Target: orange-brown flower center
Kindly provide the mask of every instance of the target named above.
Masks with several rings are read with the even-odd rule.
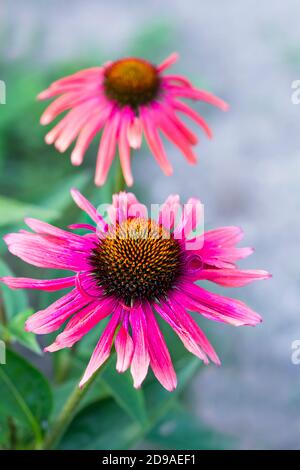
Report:
[[[168,292],[173,286],[181,272],[182,266],[182,253],[179,243],[160,225],[150,219],[133,218],[125,221],[111,230],[94,251],[91,257],[91,263],[93,267],[93,272],[99,286],[109,295],[113,295],[125,304],[129,306],[136,301],[151,300],[165,298]]]
[[[104,85],[105,93],[109,98],[116,101],[121,106],[129,105],[136,111],[139,105],[147,104],[153,100],[157,95],[159,88],[159,77],[155,67],[150,63],[141,59],[133,58],[125,58],[117,61],[111,64],[107,69],[105,73]]]

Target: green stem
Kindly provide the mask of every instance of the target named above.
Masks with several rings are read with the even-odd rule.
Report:
[[[125,187],[125,181],[123,175],[122,169],[119,160],[117,163],[117,166],[115,174],[115,178],[114,193],[119,193],[120,191],[124,191]]]
[[[70,423],[74,417],[77,408],[79,404],[87,392],[97,376],[96,372],[89,381],[80,389],[77,384],[67,400],[60,414],[56,420],[46,436],[42,445],[38,447],[38,449],[47,450],[53,449],[61,439]]]

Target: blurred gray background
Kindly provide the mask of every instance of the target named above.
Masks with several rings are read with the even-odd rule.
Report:
[[[164,177],[148,152],[135,154],[134,161],[135,190],[143,192],[147,202],[160,202],[170,193],[179,193],[182,198],[199,197],[205,205],[206,228],[236,224],[246,229],[245,243],[256,248],[254,255],[242,263],[244,267],[268,269],[273,275],[273,280],[254,284],[246,288],[225,292],[247,302],[264,317],[264,323],[256,328],[236,328],[202,321],[201,325],[211,338],[223,362],[221,369],[210,366],[202,368],[189,393],[189,405],[202,420],[235,437],[239,448],[300,448],[300,367],[291,363],[291,343],[300,337],[299,266],[300,260],[299,237],[300,107],[291,103],[292,81],[300,78],[300,51],[299,2],[295,0],[278,1],[230,0],[177,0],[77,1],[7,0],[1,2],[1,24],[12,31],[7,49],[11,58],[22,56],[40,31],[43,35],[34,58],[42,63],[50,63],[101,51],[101,58],[114,58],[139,50],[139,32],[156,27],[162,39],[153,44],[152,58],[158,62],[175,49],[180,53],[181,59],[173,68],[230,102],[230,111],[225,114],[204,104],[197,104],[196,108],[204,114],[214,131],[214,139],[208,142],[204,136],[196,150],[200,158],[198,167],[190,167],[173,146],[167,148],[175,170],[172,178]]]

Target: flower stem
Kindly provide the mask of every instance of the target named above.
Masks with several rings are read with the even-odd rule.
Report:
[[[119,193],[120,191],[124,191],[125,187],[125,181],[123,175],[122,169],[119,160],[117,163],[117,167],[115,173],[115,178],[114,193]]]
[[[92,384],[97,376],[96,372],[89,381],[81,388],[77,384],[67,400],[60,414],[57,418],[53,425],[46,436],[43,443],[37,449],[44,450],[49,450],[55,448],[61,439],[67,428],[74,416],[78,405],[83,398],[86,394]]]

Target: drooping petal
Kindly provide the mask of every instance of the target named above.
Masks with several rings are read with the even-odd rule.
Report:
[[[212,132],[205,120],[195,111],[184,103],[174,100],[172,102],[172,107],[173,105],[174,109],[179,111],[185,114],[197,123],[204,131],[207,134],[208,138],[212,138]]]
[[[123,323],[120,328],[116,336],[115,343],[115,347],[117,355],[117,359],[116,368],[119,373],[124,372],[130,367],[131,361],[133,354],[134,348],[133,341],[128,331],[128,314],[123,321]]]
[[[173,169],[168,159],[162,143],[156,128],[153,123],[153,120],[149,114],[149,111],[145,108],[141,108],[140,112],[141,114],[141,120],[143,127],[144,132],[147,143],[155,158],[164,173],[169,176],[173,173]]]
[[[169,391],[173,391],[177,385],[177,379],[169,352],[152,309],[149,304],[146,304],[147,334],[150,359],[150,365],[156,377],[163,386]]]
[[[133,148],[136,149],[140,148],[142,143],[142,125],[140,120],[138,117],[134,117],[129,124],[127,131],[127,137],[129,145]]]
[[[125,181],[128,187],[133,185],[133,179],[131,171],[130,156],[130,148],[127,135],[130,117],[125,115],[122,119],[120,124],[119,137],[119,148],[120,162]]]
[[[131,363],[131,372],[134,382],[134,387],[139,388],[146,377],[150,361],[149,353],[148,349],[147,332],[147,324],[145,314],[141,307],[138,307],[131,310],[130,315],[130,322],[133,336],[134,350]]]
[[[89,215],[91,219],[95,222],[100,229],[105,229],[106,225],[105,221],[104,220],[101,215],[97,212],[96,208],[76,189],[74,188],[72,189],[71,190],[71,194],[74,201],[80,209],[81,209]]]
[[[93,110],[95,106],[95,100],[89,100],[89,101],[80,105],[69,112],[68,117],[68,121],[62,131],[59,135],[55,142],[55,146],[58,151],[62,153],[68,148],[75,139],[82,128],[89,120],[92,115]]]
[[[189,163],[194,164],[197,162],[197,158],[190,146],[190,143],[182,133],[168,117],[163,111],[157,109],[158,119],[158,125],[161,130],[171,142],[172,142],[179,148],[186,158]]]
[[[64,296],[45,309],[38,312],[29,317],[26,323],[26,330],[31,331],[37,334],[46,334],[55,331],[72,315],[84,307],[89,303],[87,299],[79,296],[76,289],[75,289]]]
[[[182,305],[180,301],[180,297],[176,298],[176,295],[171,295],[168,301],[168,304],[171,308],[176,317],[184,326],[190,333],[194,338],[197,343],[205,353],[215,364],[220,365],[220,360],[214,349],[199,326],[191,316],[191,315],[187,313],[185,309]]]
[[[109,357],[116,329],[119,323],[120,313],[118,309],[112,316],[109,322],[103,332],[94,350],[88,365],[79,385],[81,387],[84,385]]]
[[[223,111],[227,111],[229,106],[226,102],[212,94],[206,91],[194,88],[181,86],[182,87],[176,86],[169,86],[169,92],[174,96],[176,96],[198,100],[206,102],[219,108]]]
[[[93,302],[84,308],[82,310],[72,317],[63,332],[58,335],[53,344],[44,349],[45,351],[52,352],[59,350],[66,347],[71,347],[84,336],[102,320],[106,317],[111,314],[115,305],[115,301],[110,298]]]
[[[98,152],[95,176],[95,184],[99,186],[103,185],[105,182],[115,154],[117,139],[117,135],[119,126],[120,118],[120,112],[116,111],[111,117],[109,117],[105,125]]]
[[[174,127],[173,126],[174,131],[176,127],[178,133],[184,137],[189,144],[192,145],[196,145],[198,142],[198,138],[182,121],[178,118],[170,105],[166,102],[167,103],[162,102],[160,105],[162,111],[168,118],[168,119]]]
[[[235,326],[240,326],[245,325],[254,326],[262,321],[260,316],[241,301],[209,292],[197,285],[187,282],[182,285],[182,290],[190,299],[190,308],[191,308],[212,320],[219,321],[231,324]]]
[[[207,356],[204,351],[199,344],[198,336],[195,336],[195,332],[185,323],[176,314],[167,303],[163,302],[159,305],[155,303],[155,309],[168,324],[169,324],[179,337],[186,348],[190,352],[200,358],[206,364],[209,362]]]
[[[94,138],[98,132],[100,132],[108,117],[111,114],[112,106],[106,106],[100,112],[98,111],[84,126],[80,132],[75,146],[71,154],[71,161],[73,165],[78,166],[82,163],[85,153]]]

